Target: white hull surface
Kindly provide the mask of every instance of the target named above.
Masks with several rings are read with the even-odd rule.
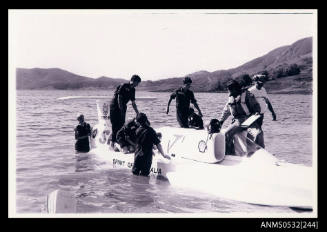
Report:
[[[182,187],[215,195],[219,197],[256,204],[276,206],[282,206],[306,208],[312,208],[313,200],[313,172],[312,168],[299,165],[280,163],[267,163],[260,160],[256,160],[256,156],[260,156],[263,151],[260,150],[250,158],[245,158],[230,156],[226,156],[225,160],[218,164],[201,164],[180,166],[176,172],[171,172],[166,175],[170,183],[175,186]]]
[[[242,135],[237,136],[238,144],[238,148],[242,150],[241,154],[248,154],[244,156],[225,156],[225,138],[224,131],[208,136],[207,130],[200,130],[166,127],[162,127],[155,130],[162,133],[161,143],[165,153],[171,156],[171,160],[164,159],[157,152],[153,159],[150,175],[161,176],[167,178],[172,185],[212,194],[224,198],[256,204],[293,207],[312,208],[313,200],[313,191],[314,175],[313,168],[300,165],[285,163],[280,161],[270,153],[254,144],[242,143]],[[119,168],[132,168],[134,160],[134,154],[124,154],[120,152],[115,152],[109,149],[108,140],[111,129],[107,110],[97,104],[99,122],[93,129],[92,137],[91,141],[92,151],[99,159],[108,163],[110,167]]]
[[[180,134],[179,141],[176,141],[176,131],[181,131],[185,130],[190,134],[192,129],[173,129],[170,141],[167,135],[169,128],[160,128],[156,130],[163,133],[162,144],[163,148],[172,158],[170,161],[162,158],[160,154],[156,154],[153,159],[150,175],[161,176],[167,178],[172,185],[212,194],[221,197],[256,204],[282,206],[312,208],[313,169],[307,166],[284,163],[279,161],[264,149],[256,150],[254,154],[250,157],[230,156],[231,155],[223,156],[224,160],[216,159],[215,154],[207,155],[196,150],[192,153],[186,153],[197,146],[198,142],[206,139],[206,134],[202,139],[200,135],[197,142],[195,138],[180,138],[184,134]],[[134,161],[134,154],[126,154],[112,151],[106,143],[104,143],[91,150],[100,160],[105,161],[113,168],[126,168],[131,169]],[[193,130],[193,133],[202,133],[206,131],[197,131]],[[214,147],[211,143],[212,147],[207,150],[213,152]],[[187,141],[192,142],[189,146],[185,145]],[[219,134],[212,141],[218,140]],[[192,137],[192,135],[184,135],[186,137]],[[208,141],[207,146],[211,146]]]

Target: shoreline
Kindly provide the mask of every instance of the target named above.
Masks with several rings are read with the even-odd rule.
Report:
[[[101,90],[105,91],[106,90],[110,91],[115,90],[111,88],[109,89],[90,88],[88,89],[16,89],[16,91],[24,91],[28,90],[33,91],[92,91]],[[295,91],[289,90],[291,91],[283,90],[278,90],[268,91],[267,89],[267,93],[270,94],[294,94],[309,95],[313,95],[313,91],[311,90],[293,90]],[[192,91],[195,93],[228,93],[228,91]],[[142,89],[138,91],[143,91],[157,93],[168,93],[173,91],[171,90],[167,91],[163,90],[158,91],[154,90],[146,90]]]

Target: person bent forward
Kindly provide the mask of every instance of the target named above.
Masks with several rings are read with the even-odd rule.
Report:
[[[163,150],[159,139],[157,134],[153,128],[149,124],[147,117],[144,113],[139,113],[136,118],[137,123],[140,125],[136,132],[136,149],[134,158],[134,162],[132,170],[133,174],[136,175],[149,176],[150,170],[152,164],[153,148],[155,144],[159,152],[164,158],[170,159],[170,156],[166,155]]]

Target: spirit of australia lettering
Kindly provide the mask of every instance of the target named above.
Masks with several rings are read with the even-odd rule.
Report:
[[[129,162],[125,163],[127,162],[117,159],[113,159],[113,163],[114,167],[117,165],[121,166],[125,166],[125,164],[128,168],[132,168],[133,167],[133,163]],[[160,174],[162,173],[160,168],[157,168],[151,167],[150,172],[154,173],[155,174]]]

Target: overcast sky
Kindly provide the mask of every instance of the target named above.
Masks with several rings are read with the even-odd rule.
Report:
[[[96,78],[102,76],[118,78],[128,78],[133,74],[138,74],[145,80],[153,80],[171,77],[182,76],[201,70],[212,71],[233,68],[260,56],[280,46],[289,45],[300,39],[315,35],[315,15],[309,14],[314,11],[300,10],[295,11],[287,10],[277,12],[284,14],[276,14],[277,10],[257,10],[253,11],[235,10],[93,10],[9,10],[9,63],[16,67],[27,68],[61,68],[79,75]],[[230,14],[238,12],[242,14]],[[249,12],[253,14],[243,14]]]

